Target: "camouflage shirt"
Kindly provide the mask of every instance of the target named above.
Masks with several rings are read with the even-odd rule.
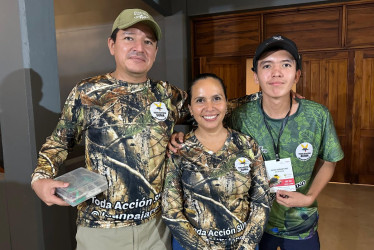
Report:
[[[78,205],[78,213],[77,224],[82,226],[108,228],[142,224],[153,218],[161,213],[161,204],[160,199],[164,180],[166,147],[176,121],[185,115],[181,110],[187,94],[166,82],[154,82],[148,79],[145,83],[131,84],[117,80],[107,74],[83,80],[77,84],[67,99],[58,125],[39,152],[38,163],[33,175],[33,181],[43,178],[53,178],[57,176],[59,168],[66,158],[69,151],[83,138],[85,143],[85,160],[87,169],[99,173],[107,178],[109,189],[89,200]]]
[[[331,162],[336,162],[342,159],[344,155],[336,133],[331,115],[326,107],[312,101],[301,99],[296,99],[300,104],[296,113],[290,116],[282,134],[280,141],[280,158],[290,158],[296,185],[296,191],[306,195],[314,179],[314,169],[317,158]],[[295,240],[303,239],[307,239],[313,236],[317,229],[318,218],[317,201],[308,207],[285,207],[276,202],[272,205],[268,223],[265,231],[270,234],[283,238]],[[245,104],[240,107],[233,112],[231,123],[232,127],[239,130],[243,133],[253,136],[260,146],[263,154],[264,160],[275,160],[275,155],[273,141],[271,136],[264,122],[264,118],[261,108],[261,99]],[[284,119],[272,119],[265,114],[267,122],[270,126],[272,135],[277,138],[279,131]]]
[[[262,157],[257,145],[252,138],[229,129],[229,135],[222,149],[215,153],[205,148],[196,138],[193,131],[186,135],[185,143],[179,155],[172,155],[168,162],[165,184],[162,202],[163,208],[163,219],[170,229],[173,235],[185,249],[254,249],[262,236],[269,211],[269,189]]]

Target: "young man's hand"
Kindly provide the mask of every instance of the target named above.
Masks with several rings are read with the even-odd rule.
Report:
[[[314,198],[310,196],[297,192],[286,191],[284,190],[278,190],[276,193],[276,201],[280,204],[287,207],[307,207],[311,205],[314,201]]]

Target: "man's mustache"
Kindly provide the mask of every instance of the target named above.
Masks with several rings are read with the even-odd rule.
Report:
[[[146,57],[143,52],[134,51],[130,51],[127,56],[128,58],[132,57],[136,57],[142,59],[142,60],[146,60]]]

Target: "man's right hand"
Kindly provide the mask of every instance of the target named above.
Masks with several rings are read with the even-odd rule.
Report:
[[[182,148],[184,140],[184,133],[182,132],[177,132],[173,133],[170,140],[168,144],[168,149],[173,152],[176,153],[181,148]]]
[[[51,179],[39,179],[32,183],[32,188],[40,199],[47,205],[49,206],[54,205],[66,206],[70,206],[69,204],[62,199],[55,195],[56,188],[63,187],[68,187],[69,183],[58,181]]]

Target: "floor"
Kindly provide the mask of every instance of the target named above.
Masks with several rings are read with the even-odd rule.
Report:
[[[320,217],[319,224],[319,232],[321,244],[321,250],[374,250],[374,186],[356,185],[333,183],[329,183],[318,197]]]

